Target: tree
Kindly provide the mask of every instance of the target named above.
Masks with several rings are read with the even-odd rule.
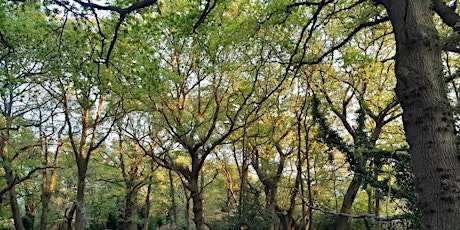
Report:
[[[344,27],[350,31],[331,44],[313,60],[302,60],[300,63],[305,65],[319,63],[335,51],[349,42],[352,37],[364,28],[371,27],[386,21],[391,20],[395,37],[396,51],[395,60],[396,64],[395,69],[397,81],[396,92],[399,101],[404,112],[403,119],[407,140],[409,144],[422,213],[422,228],[446,229],[458,227],[459,204],[455,194],[459,191],[459,173],[460,162],[457,158],[458,150],[452,115],[452,109],[447,98],[442,67],[441,50],[446,47],[442,44],[435,26],[432,9],[437,13],[445,24],[457,31],[458,16],[455,11],[458,2],[453,2],[451,7],[447,7],[443,1],[436,0],[432,1],[395,1],[379,0],[374,2],[383,5],[389,16],[381,15],[386,12],[378,7],[370,8],[371,1],[356,1],[349,4],[340,5],[345,2],[334,3],[327,1],[322,1],[315,4],[311,3],[299,3],[292,6],[308,6],[317,5],[321,7],[330,4],[335,4],[334,11],[327,15],[353,14],[359,5],[361,10],[366,7],[363,14],[358,14],[352,20],[344,21]],[[440,197],[436,192],[442,193]]]
[[[402,135],[398,136],[396,132],[388,128],[392,123],[399,124],[397,120],[401,115],[398,103],[393,91],[386,89],[394,87],[394,73],[392,69],[393,63],[386,61],[393,54],[385,52],[390,43],[388,26],[383,25],[378,28],[372,28],[366,33],[361,33],[357,35],[345,46],[340,51],[343,62],[329,67],[321,68],[317,85],[322,85],[316,90],[327,104],[326,108],[330,111],[339,122],[335,122],[352,141],[341,139],[334,144],[345,154],[350,165],[350,172],[354,174],[343,199],[341,213],[350,213],[358,191],[372,180],[378,181],[378,173],[370,173],[380,171],[381,160],[379,154],[371,155],[380,148],[389,149],[399,148],[404,142]],[[338,229],[348,229],[349,225],[347,216],[338,215]],[[395,143],[385,141],[380,137],[391,131]],[[379,214],[379,199],[376,199],[376,208],[369,207],[369,213]],[[369,202],[372,203],[372,190],[368,188]],[[326,143],[331,143],[327,136],[323,136]],[[334,89],[335,94],[325,89]],[[368,178],[370,174],[375,174],[372,179]],[[322,121],[317,122],[321,127]],[[375,169],[369,169],[375,165]],[[377,141],[381,143],[379,147]]]
[[[451,72],[445,77],[442,68],[454,71],[452,59],[458,59],[459,16],[456,1],[429,0],[384,0],[248,1],[166,1],[148,0],[133,2],[117,1],[104,5],[81,0],[71,1],[52,0],[43,2],[3,2],[0,6],[0,61],[2,94],[1,147],[2,164],[6,180],[2,185],[2,193],[13,194],[10,203],[17,228],[22,230],[15,188],[18,183],[32,179],[29,173],[41,168],[24,164],[22,156],[29,156],[33,147],[43,146],[43,140],[57,138],[62,123],[44,135],[38,131],[46,117],[38,116],[47,97],[34,97],[39,89],[45,89],[55,100],[45,102],[58,106],[63,111],[66,127],[62,132],[63,140],[69,141],[78,170],[77,198],[73,211],[67,216],[70,224],[76,211],[76,229],[84,229],[84,194],[90,158],[109,136],[118,117],[119,101],[128,99],[137,112],[146,113],[148,131],[142,136],[130,135],[157,163],[180,175],[194,206],[194,219],[197,230],[205,228],[204,196],[208,183],[216,183],[210,170],[205,167],[214,154],[234,154],[234,166],[240,170],[240,197],[236,197],[231,185],[226,189],[238,203],[240,216],[247,204],[259,205],[259,187],[249,183],[251,158],[266,191],[270,201],[278,189],[270,184],[286,185],[280,171],[297,163],[298,174],[286,190],[293,191],[290,201],[279,199],[285,203],[296,203],[295,191],[303,186],[304,159],[308,173],[324,172],[323,178],[332,178],[335,191],[340,191],[336,179],[349,174],[354,174],[339,214],[339,228],[347,229],[350,209],[356,198],[361,205],[367,194],[367,209],[378,217],[381,197],[378,191],[382,170],[393,167],[375,156],[387,155],[382,149],[390,146],[389,142],[377,141],[384,125],[397,118],[392,112],[397,111],[399,102],[404,112],[403,121],[412,159],[422,218],[422,228],[447,229],[459,226],[460,164],[455,126],[446,81],[456,90],[458,72]],[[369,90],[363,82],[370,80],[359,71],[372,72],[362,63],[381,63],[395,69],[397,98],[373,97],[375,89]],[[262,122],[273,110],[271,100],[278,101],[289,118],[298,123],[297,135],[284,139],[275,132],[268,137],[250,126]],[[327,156],[320,156],[324,146],[313,139],[314,143],[298,144],[316,134],[317,128],[335,132],[339,141],[327,153],[345,152],[351,171],[322,170],[318,165],[325,166]],[[285,102],[281,95],[288,97],[300,92],[290,86],[304,74],[308,79],[298,98],[315,93],[319,109],[310,133],[307,111]],[[385,42],[387,58],[359,56],[377,46],[367,46],[383,37],[396,39],[390,44]],[[308,174],[308,193],[330,186],[318,182],[322,179]],[[370,40],[361,34],[381,31],[382,26],[388,29],[377,39]],[[249,146],[251,138],[272,141],[257,146],[258,153]],[[278,169],[268,173],[260,170],[272,161],[277,163]],[[311,202],[314,194],[309,194],[309,205],[303,200],[302,208],[322,208]],[[297,157],[283,157],[287,150],[297,151]],[[279,154],[263,159],[262,150]],[[44,187],[44,207],[50,192]],[[20,138],[26,131],[31,132],[29,140]],[[245,189],[255,191],[253,195],[245,197]],[[286,217],[297,211],[288,207]],[[343,72],[354,75],[351,83]],[[360,108],[350,115],[347,108]],[[343,128],[349,135],[338,132],[335,128]],[[52,163],[43,154],[43,164]],[[340,66],[351,59],[354,65]],[[367,187],[366,193],[360,193],[361,187]],[[126,180],[131,182],[140,178],[133,177]],[[354,59],[348,52],[359,54]],[[321,146],[313,151],[308,146]],[[127,147],[127,155],[135,151]],[[180,154],[188,159],[178,160]],[[308,162],[319,158],[322,162]],[[448,52],[443,59],[442,50]],[[48,171],[43,171],[45,181]],[[382,99],[384,104],[374,103]]]
[[[55,55],[60,58],[60,61],[54,61],[48,68],[49,79],[43,85],[49,95],[59,102],[62,107],[66,129],[65,133],[70,143],[77,167],[77,175],[78,181],[76,198],[71,209],[66,215],[70,226],[75,213],[75,229],[85,229],[87,218],[84,206],[84,202],[87,172],[91,156],[105,142],[120,115],[118,110],[120,98],[115,96],[112,98],[110,84],[117,85],[115,78],[111,79],[109,71],[105,69],[103,64],[98,61],[104,53],[104,48],[98,49],[99,42],[91,27],[82,26],[81,21],[77,19],[68,22],[62,26],[62,32],[57,38],[62,40]]]
[[[0,31],[7,31],[0,34],[1,43],[4,47],[1,52],[0,65],[0,113],[0,163],[5,176],[6,184],[0,188],[0,201],[6,192],[9,196],[10,206],[16,229],[24,229],[21,219],[16,186],[21,183],[31,178],[33,174],[43,167],[31,165],[27,166],[27,159],[34,159],[32,152],[35,148],[40,146],[39,136],[34,128],[40,125],[53,115],[53,112],[40,116],[37,111],[41,106],[45,106],[47,102],[41,100],[39,87],[36,81],[37,77],[43,73],[44,62],[47,58],[42,40],[48,24],[45,22],[43,13],[34,9],[32,5],[26,5],[22,10],[18,10],[13,7],[1,7],[0,10],[8,12],[7,16],[2,16]],[[33,39],[26,39],[30,30],[37,34]],[[17,19],[27,14],[31,16],[24,22]],[[21,171],[19,166],[23,166],[27,170]]]
[[[40,126],[41,141],[40,150],[40,154],[42,166],[52,165],[53,167],[49,169],[42,169],[42,186],[41,202],[42,206],[40,218],[40,229],[43,230],[50,228],[48,221],[49,221],[49,206],[51,202],[51,198],[56,189],[57,179],[57,169],[61,151],[63,143],[62,137],[62,133],[65,126],[63,125],[59,130],[55,130],[54,123],[54,119],[51,123],[51,134],[46,134],[45,130],[47,129]],[[56,147],[52,149],[53,142],[52,137],[57,131],[56,144],[55,142]]]
[[[443,47],[436,29],[431,7],[432,3],[442,19],[446,18],[448,14],[456,15],[452,9],[447,9],[443,1],[412,0],[398,1],[389,1],[383,0],[378,2],[384,5],[391,20],[394,30],[396,46],[396,74],[397,80],[396,93],[403,109],[403,119],[407,142],[409,143],[415,178],[415,183],[419,196],[420,207],[422,214],[422,229],[456,229],[460,224],[460,200],[457,195],[460,190],[460,161],[458,157],[458,147],[455,132],[452,111],[446,93],[442,66],[441,51]]]

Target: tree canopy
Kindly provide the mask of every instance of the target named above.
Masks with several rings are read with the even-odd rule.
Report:
[[[238,0],[160,1],[156,0],[128,1],[0,0],[0,229],[276,229],[454,229],[460,225],[460,166],[458,141],[459,97],[459,11],[457,1],[429,0],[370,0],[256,1]]]

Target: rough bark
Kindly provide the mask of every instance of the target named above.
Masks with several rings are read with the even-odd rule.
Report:
[[[273,221],[270,228],[271,229],[273,230],[277,228],[277,225],[280,225],[281,220],[278,217],[276,209],[277,205],[277,196],[278,184],[269,183],[271,182],[271,180],[267,178],[265,179],[259,179],[262,181],[268,181],[268,184],[262,182],[264,185],[264,191],[266,200],[266,204],[265,207],[270,214],[274,220],[278,219],[277,221]]]
[[[409,144],[416,186],[419,197],[419,204],[422,214],[421,229],[457,229],[460,224],[460,162],[458,158],[458,153],[452,113],[446,93],[444,80],[442,72],[441,51],[440,39],[433,20],[433,13],[430,8],[431,1],[423,0],[401,0],[397,1],[383,0],[381,2],[387,10],[393,26],[396,42],[396,71],[397,81],[396,92],[404,112],[403,121],[407,140]]]

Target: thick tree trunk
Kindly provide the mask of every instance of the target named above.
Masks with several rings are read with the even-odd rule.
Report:
[[[188,183],[189,191],[190,189],[193,205],[194,221],[196,230],[205,230],[204,213],[203,200],[201,192],[199,189],[198,180],[198,173],[196,173],[196,176],[192,176],[192,177]],[[191,174],[195,175],[194,173]]]
[[[248,157],[243,154],[243,158],[241,167],[241,171],[239,171],[240,175],[239,176],[240,182],[240,186],[238,206],[238,215],[242,220],[244,213],[245,213],[247,209],[246,205],[247,193],[246,195],[247,187],[249,168]],[[237,159],[235,156],[235,161],[237,161]]]
[[[285,230],[295,230],[295,222],[291,215],[278,215],[278,217],[280,220],[280,228],[278,229]]]
[[[133,230],[137,229],[137,224],[134,220],[135,218],[136,208],[135,198],[137,191],[131,187],[134,187],[129,185],[128,186],[125,199],[124,223],[124,229],[129,230]]]
[[[396,42],[396,71],[397,81],[396,92],[404,112],[403,119],[407,140],[409,144],[415,178],[415,182],[419,197],[419,203],[422,214],[421,229],[457,229],[460,224],[460,162],[458,158],[458,152],[452,112],[446,93],[442,69],[440,40],[433,21],[433,13],[430,8],[431,1],[423,0],[400,0],[396,1],[382,0],[389,14],[394,30]]]
[[[48,193],[50,192],[44,190],[42,193],[41,201],[42,203],[42,212],[40,218],[40,229],[43,230],[49,229],[48,224],[48,219],[49,205],[51,198],[51,193]]]
[[[51,180],[51,185],[49,185],[45,188],[44,186],[42,189],[42,194],[41,198],[42,206],[42,211],[40,217],[40,228],[41,230],[45,230],[49,229],[48,224],[49,203],[50,203],[52,195],[54,191],[55,186],[54,185],[56,181],[56,173],[54,168],[53,170]],[[46,175],[47,174],[43,175],[46,176]],[[47,181],[42,181],[45,182]]]
[[[359,175],[358,174],[354,174],[353,178],[349,185],[344,197],[341,208],[340,213],[351,213],[351,210],[354,200],[361,185],[361,179]],[[337,230],[348,230],[350,227],[349,220],[350,219],[346,216],[339,215],[337,218]]]
[[[266,204],[265,206],[267,210],[270,214],[272,218],[272,222],[269,229],[274,230],[281,227],[281,222],[283,217],[282,215],[278,216],[277,213],[276,206],[277,208],[277,185],[273,184],[268,185],[269,182],[265,182],[267,183],[264,183],[264,190],[266,198]],[[269,181],[269,178],[264,180]]]
[[[86,172],[86,168],[85,166],[84,172],[80,172],[79,175],[78,179],[77,192],[76,207],[75,212],[76,210],[75,221],[75,230],[85,230],[87,220],[85,211],[84,207],[84,203],[85,183]]]

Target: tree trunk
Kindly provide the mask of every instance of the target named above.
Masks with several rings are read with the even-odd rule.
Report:
[[[42,211],[40,217],[40,229],[45,230],[49,229],[48,222],[49,204],[51,200],[51,197],[55,190],[57,178],[57,168],[51,168],[51,176],[48,182],[48,170],[44,169],[42,172],[42,193],[41,197],[42,207]],[[62,141],[60,137],[61,134],[59,132],[58,145],[54,157],[54,161],[53,163],[55,167],[57,167],[59,158],[60,148],[62,145]],[[49,165],[48,157],[44,149],[41,150],[42,158],[42,165]]]
[[[196,229],[197,230],[205,230],[204,213],[203,200],[201,192],[199,189],[198,181],[198,173],[192,173],[192,177],[191,177],[189,182],[188,183],[189,191],[190,189],[193,205],[194,221]]]
[[[178,225],[177,207],[175,199],[175,190],[172,170],[168,170],[168,172],[170,183],[170,193],[171,205],[171,209],[170,211],[172,215],[173,221],[172,219],[173,226],[175,229]]]
[[[48,223],[48,219],[49,205],[51,198],[51,193],[49,193],[49,191],[44,190],[43,189],[41,198],[42,206],[42,210],[40,218],[40,229],[43,230],[49,229]]]
[[[19,206],[17,200],[17,195],[15,190],[15,186],[13,185],[9,191],[9,198],[10,206],[14,222],[15,228],[17,230],[24,230],[24,226],[22,222],[21,217]],[[7,183],[8,184],[13,184],[14,182],[14,177],[13,172],[10,167],[5,164],[4,165],[5,175]],[[7,143],[3,146],[3,147],[7,147]]]
[[[9,129],[7,128],[5,134],[1,133],[0,135],[1,143],[1,150],[0,148],[1,158],[4,160],[1,162],[3,165],[3,169],[5,173],[5,178],[8,185],[12,184],[13,185],[9,191],[9,196],[10,206],[13,217],[15,228],[17,230],[24,230],[24,227],[21,218],[19,206],[17,200],[17,195],[15,189],[15,180],[11,166],[12,162],[8,159],[7,155],[8,151],[8,146],[9,142],[8,141],[10,136]],[[7,127],[12,127],[11,126],[11,116],[6,118],[7,123]]]
[[[310,129],[308,128],[307,127],[307,119],[304,119],[304,125],[306,133],[305,134],[305,143],[306,149],[305,154],[306,152],[305,158],[306,164],[307,178],[306,182],[307,182],[308,201],[308,205],[309,206],[305,205],[305,202],[303,198],[302,201],[303,210],[302,210],[304,218],[303,218],[305,225],[305,230],[309,230],[312,229],[313,215],[313,209],[314,201],[312,191],[312,178],[310,170],[311,169],[310,164],[310,152],[309,133]],[[302,179],[300,184],[301,188],[301,191],[302,197],[306,197],[304,195],[304,190],[303,181]],[[308,215],[309,216],[305,215],[306,210],[308,214]]]
[[[190,221],[190,196],[187,196],[186,194],[186,203],[185,214],[186,228],[187,230],[191,229],[190,226],[191,226]]]
[[[134,219],[136,211],[136,207],[135,198],[137,191],[136,192],[132,185],[128,185],[125,200],[124,223],[124,229],[129,230],[133,230],[137,229],[137,223],[135,223]]]
[[[422,214],[421,229],[457,229],[460,224],[460,162],[458,158],[457,144],[451,107],[447,98],[442,70],[441,47],[439,36],[433,20],[433,13],[430,8],[431,1],[423,0],[401,0],[397,1],[383,0],[381,2],[386,8],[390,17],[394,30],[396,42],[396,71],[397,81],[396,92],[404,112],[403,119],[407,140],[409,144],[415,179],[415,183],[419,197],[419,204]]]
[[[272,218],[272,222],[270,226],[270,230],[274,230],[281,227],[281,221],[282,223],[283,219],[282,213],[279,217],[277,214],[277,209],[276,211],[277,203],[277,185],[273,184],[270,184],[274,186],[271,186],[267,184],[269,183],[264,183],[264,190],[266,198],[266,205],[265,205],[267,210],[270,214]]]
[[[249,175],[249,168],[248,157],[244,155],[246,154],[243,151],[243,158],[241,167],[241,171],[239,171],[240,183],[239,199],[238,204],[238,215],[240,219],[243,219],[243,216],[247,209],[246,205],[247,193],[246,195],[247,188],[247,184]],[[237,159],[235,155],[235,160],[237,163]]]
[[[361,185],[361,179],[359,175],[355,173],[351,182],[344,196],[344,197],[341,208],[340,213],[351,213],[351,210],[354,200]],[[337,218],[337,230],[348,230],[350,227],[349,220],[350,219],[346,216],[339,215]]]
[[[144,218],[144,230],[148,230],[149,228],[150,217],[151,201],[151,195],[152,189],[153,177],[151,174],[149,177],[149,184],[148,184],[146,196],[144,210],[145,211]],[[151,165],[151,169],[153,168]]]
[[[15,229],[18,230],[25,230],[25,229],[22,222],[21,217],[19,206],[17,201],[17,197],[14,185],[10,190],[9,192],[9,196],[10,204],[14,222]]]
[[[85,184],[86,170],[86,166],[84,170],[85,171],[80,172],[79,175],[78,179],[77,192],[76,206],[75,213],[76,211],[75,220],[75,230],[85,230],[87,221],[86,214],[84,208],[84,202]]]
[[[278,217],[280,220],[280,228],[278,229],[285,230],[295,230],[295,222],[291,215],[285,215],[279,214]]]
[[[22,221],[23,225],[26,230],[32,230],[34,229],[35,217],[35,213],[37,205],[34,199],[28,199],[32,197],[26,197],[25,204],[24,202],[25,212],[25,217],[27,218],[23,218]]]

